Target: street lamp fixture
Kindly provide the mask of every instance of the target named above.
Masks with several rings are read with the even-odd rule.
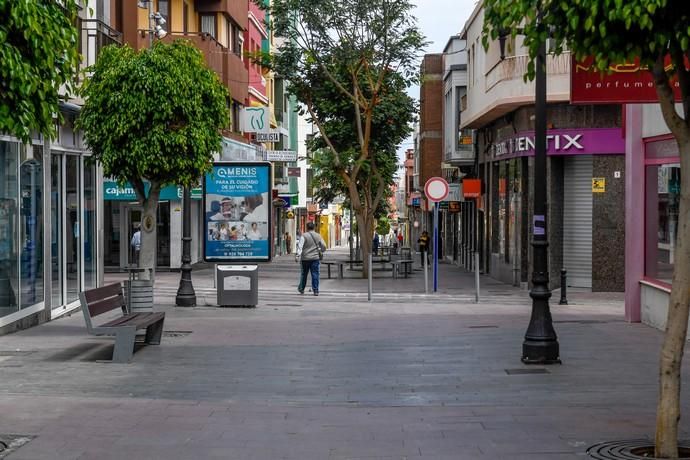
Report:
[[[546,150],[547,120],[546,53],[546,42],[541,42],[536,57],[535,94],[535,140],[532,237],[533,257],[532,287],[529,294],[532,299],[532,312],[522,349],[522,362],[526,364],[550,364],[561,363],[559,352],[559,345],[553,325],[549,304],[549,299],[552,294],[549,288],[548,253],[547,220],[547,159]],[[508,32],[501,29],[499,36],[501,59],[505,58],[505,43]],[[542,23],[542,11],[537,11],[537,22]]]
[[[183,196],[183,213],[182,218],[183,222],[182,253],[181,261],[182,263],[180,270],[181,276],[175,302],[176,306],[185,307],[192,307],[196,305],[196,297],[191,275],[192,270],[191,261],[191,195],[189,187],[184,187]]]

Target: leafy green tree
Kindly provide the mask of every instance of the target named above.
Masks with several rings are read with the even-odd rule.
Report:
[[[535,0],[485,0],[484,44],[488,47],[489,39],[496,39],[501,31],[508,30],[514,35],[523,34],[531,57],[535,59],[540,44],[550,36],[558,54],[567,46],[579,61],[593,55],[595,66],[605,73],[611,65],[633,62],[636,58],[652,72],[663,117],[677,142],[681,158],[681,169],[687,173],[690,169],[690,73],[686,66],[690,51],[690,3],[685,0],[588,0],[567,1]],[[659,458],[678,458],[677,440],[680,415],[680,374],[690,307],[690,249],[690,180],[683,180],[681,186],[679,225],[676,246],[676,260],[666,330],[660,358],[660,388],[658,401],[655,456]],[[676,107],[672,87],[674,81],[678,83],[682,97],[679,113]],[[529,67],[528,77],[533,78],[535,70],[533,65]]]
[[[54,1],[19,0],[0,0],[0,96],[0,132],[11,134],[26,142],[30,141],[32,130],[50,136],[55,134],[54,114],[60,114],[58,108],[60,87],[65,85],[66,92],[69,92],[80,61],[77,43],[78,33],[74,25],[77,16],[78,2],[74,0]]]
[[[95,158],[102,164],[105,175],[115,177],[119,183],[130,182],[135,190],[138,198],[143,207],[140,260],[140,267],[153,269],[156,237],[156,212],[161,188],[169,184],[193,185],[210,167],[214,152],[220,151],[221,141],[219,130],[228,126],[227,91],[215,73],[206,66],[202,53],[188,41],[178,40],[171,44],[155,43],[152,48],[137,52],[129,47],[106,47],[91,70],[94,74],[84,85],[82,91],[86,101],[78,120],[78,127],[84,130],[85,139]],[[147,190],[145,180],[150,184]]]
[[[388,199],[392,195],[391,186],[394,182],[398,161],[396,148],[411,132],[411,124],[417,109],[415,101],[406,92],[405,78],[396,73],[390,73],[386,76],[387,82],[387,89],[374,111],[372,123],[372,136],[370,148],[374,153],[370,162],[365,164],[361,173],[356,178],[360,202],[372,204],[374,219],[388,214]],[[340,162],[336,164],[333,154],[322,135],[318,133],[309,142],[309,150],[314,152],[309,162],[314,172],[314,181],[315,197],[322,202],[332,202],[336,197],[343,196],[347,197],[344,206],[351,210],[351,201],[348,188],[343,178],[343,173],[350,176],[359,153],[359,144],[353,132],[356,128],[355,114],[352,104],[340,96],[337,88],[326,79],[322,79],[322,84],[312,89],[314,93],[314,113],[324,120],[324,130],[330,134],[330,141],[340,154]],[[378,174],[370,174],[372,163]]]
[[[382,217],[378,219],[377,218],[377,223],[376,232],[380,235],[387,235],[390,233],[391,227],[389,219],[386,217]]]
[[[276,36],[285,38],[277,53],[264,62],[288,81],[290,90],[304,106],[316,127],[329,155],[321,161],[323,165],[328,165],[346,188],[362,235],[372,235],[375,211],[384,194],[388,180],[376,158],[390,150],[376,146],[375,117],[380,113],[378,109],[395,80],[391,75],[399,75],[403,86],[407,87],[417,80],[417,54],[425,44],[411,11],[413,6],[409,0],[273,0],[270,7],[271,28]],[[371,251],[371,241],[363,237],[361,246],[365,254]],[[328,116],[341,112],[346,106],[348,112],[331,121]],[[366,262],[362,275],[367,276],[369,268]],[[343,137],[349,137],[351,141],[340,143]]]

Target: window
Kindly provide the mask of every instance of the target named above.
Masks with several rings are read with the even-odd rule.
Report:
[[[216,18],[214,14],[201,14],[200,17],[200,30],[202,33],[206,33],[210,35],[214,38],[217,38],[216,27]]]
[[[681,175],[680,164],[651,165],[646,167],[646,207],[645,230],[645,275],[671,284],[674,264],[676,257],[675,250],[678,226]]]
[[[232,21],[228,20],[227,25],[227,39],[228,47],[235,55],[242,56],[243,39],[241,33],[242,31],[239,26]]]
[[[189,6],[187,2],[183,2],[183,32],[186,36],[189,30]]]
[[[241,108],[240,104],[235,101],[232,101],[231,112],[231,128],[233,132],[240,133],[240,114]]]
[[[170,15],[170,0],[158,0],[158,6],[157,10],[165,20],[167,24],[163,28],[167,30],[171,30]]]

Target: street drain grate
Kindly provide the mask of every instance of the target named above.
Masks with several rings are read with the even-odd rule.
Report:
[[[599,460],[615,460],[654,459],[654,441],[649,439],[635,439],[633,440],[626,440],[603,442],[589,447],[586,452],[590,457]],[[679,441],[679,459],[690,459],[690,444],[686,441]]]
[[[505,369],[506,374],[511,375],[534,374],[547,374],[551,373],[546,369],[542,368],[527,368],[529,369],[521,368],[515,369]]]
[[[468,326],[468,328],[473,329],[479,329],[494,328],[498,328],[498,326],[494,325],[475,325],[473,326]]]
[[[276,303],[267,303],[266,306],[283,307],[299,307],[303,306],[302,304],[298,304]]]
[[[194,331],[164,331],[163,333],[163,337],[170,338],[175,338],[184,337],[189,335]]]
[[[26,444],[31,441],[35,437],[28,435],[4,434],[0,434],[0,459],[4,458],[14,452],[22,446]]]

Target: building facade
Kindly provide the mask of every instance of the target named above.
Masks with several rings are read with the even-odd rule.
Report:
[[[548,55],[546,62],[547,84],[547,161],[549,264],[551,287],[560,287],[560,269],[568,270],[567,285],[601,291],[623,291],[625,267],[623,242],[625,238],[625,142],[620,105],[570,105],[570,53],[559,56]],[[480,262],[483,271],[504,282],[526,286],[532,271],[531,252],[533,187],[534,123],[534,83],[522,80],[530,60],[519,36],[514,40],[508,40],[505,59],[501,59],[498,43],[493,42],[486,51],[481,42],[484,9],[478,5],[461,33],[468,45],[468,74],[467,97],[461,127],[474,129],[479,162],[479,175],[483,183],[478,228],[482,242]]]
[[[95,287],[102,281],[102,266],[98,261],[103,257],[103,209],[102,176],[100,168],[90,160],[90,152],[85,148],[81,134],[73,128],[82,101],[72,95],[66,95],[66,101],[60,104],[62,123],[56,123],[57,136],[51,140],[36,134],[27,145],[12,137],[0,133],[0,334],[24,328],[59,317],[79,307],[78,296],[80,291]],[[77,24],[80,51],[83,56],[82,69],[94,63],[103,46],[122,43],[122,35],[110,25],[113,13],[108,2],[99,2],[93,8],[80,10]]]
[[[666,325],[674,264],[687,263],[676,256],[675,251],[678,226],[681,176],[679,148],[664,121],[658,104],[629,104],[625,106],[626,134],[626,236],[625,245],[626,259],[625,312],[627,321],[642,322],[664,330]]]

